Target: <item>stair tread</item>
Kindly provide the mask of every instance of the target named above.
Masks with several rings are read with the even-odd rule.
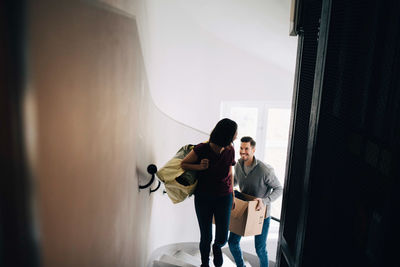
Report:
[[[195,267],[197,266],[190,263],[186,262],[176,258],[175,257],[170,255],[165,254],[160,257],[159,261],[171,264],[174,264],[178,266],[187,267]]]
[[[153,263],[153,267],[181,267],[178,265],[172,264],[157,260],[154,260]]]
[[[180,250],[178,250],[172,255],[176,258],[185,262],[192,264],[196,266],[198,266],[202,263],[201,262],[200,258],[194,256],[184,251]]]
[[[231,260],[227,254],[223,251],[222,250],[223,260],[223,266],[226,267],[236,267],[236,265],[233,260]],[[211,251],[210,257],[210,261],[209,263],[211,267],[214,267],[213,262],[213,256]],[[200,252],[198,251],[195,257],[197,256],[200,257]],[[247,265],[245,266],[251,267],[253,265]],[[247,261],[245,261],[246,263],[247,264]]]
[[[186,251],[179,249],[175,251],[169,251],[164,254],[157,260],[153,260],[153,267],[191,267],[200,266],[201,262],[200,257],[200,251],[197,250],[196,252],[192,251],[194,255]],[[235,263],[230,253],[227,249],[223,249],[223,258],[224,262],[223,267],[236,267]],[[254,261],[253,257],[258,260],[256,256],[250,254],[245,252],[243,252],[244,259],[246,266],[254,266],[250,263]],[[210,266],[214,266],[213,263],[213,256],[211,251],[210,256]]]

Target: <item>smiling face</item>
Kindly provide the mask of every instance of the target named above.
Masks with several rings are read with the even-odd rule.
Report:
[[[250,143],[251,142],[241,142],[240,149],[240,155],[243,160],[243,161],[247,162],[248,161],[251,163],[253,159],[255,151],[255,147],[252,147]]]

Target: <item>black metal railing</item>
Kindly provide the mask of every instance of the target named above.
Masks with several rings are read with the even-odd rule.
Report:
[[[278,222],[279,223],[280,223],[280,219],[279,219],[275,217],[271,216],[271,219]]]

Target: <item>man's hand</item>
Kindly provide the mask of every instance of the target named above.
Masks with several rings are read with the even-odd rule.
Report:
[[[254,200],[257,200],[256,210],[258,211],[262,209],[264,206],[264,205],[261,198],[257,198]]]
[[[233,196],[232,206],[232,210],[235,209],[235,197]]]
[[[202,159],[200,163],[200,167],[202,171],[203,170],[208,169],[209,165],[209,160],[207,159]]]

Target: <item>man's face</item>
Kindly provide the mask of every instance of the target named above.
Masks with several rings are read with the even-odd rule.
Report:
[[[252,160],[255,152],[255,148],[252,148],[250,144],[250,142],[242,142],[240,146],[240,154],[241,158],[245,161],[250,160]]]

